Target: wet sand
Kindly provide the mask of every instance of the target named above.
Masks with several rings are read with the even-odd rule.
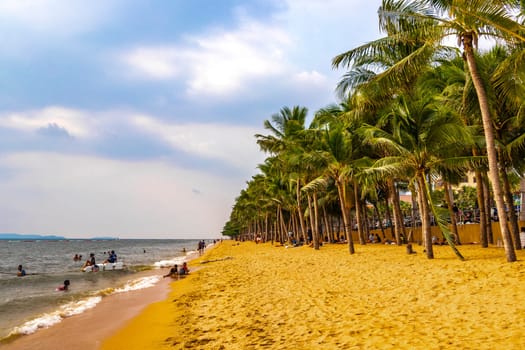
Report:
[[[419,246],[414,247],[417,254],[407,256],[405,247],[378,245],[356,246],[357,254],[349,255],[346,245],[326,245],[318,251],[307,247],[289,248],[260,244],[225,241],[193,263],[202,268],[182,281],[173,284],[168,299],[151,305],[103,342],[101,349],[402,349],[525,349],[525,252],[518,251],[519,262],[507,263],[502,248],[483,249],[476,246],[460,246],[467,261],[459,261],[447,246],[434,247],[436,259],[428,260]]]
[[[0,345],[0,349],[13,350],[33,350],[66,349],[85,350],[98,349],[102,341],[113,334],[121,328],[131,319],[139,314],[149,304],[166,299],[170,290],[170,282],[167,278],[162,280],[153,287],[111,295],[103,298],[99,304],[83,313],[66,318],[61,322],[51,327],[39,330],[35,333],[22,336],[10,343]],[[166,269],[147,271],[140,275],[162,274]]]

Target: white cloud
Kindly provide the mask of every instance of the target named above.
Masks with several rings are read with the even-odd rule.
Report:
[[[46,128],[52,125],[62,128],[69,134],[75,137],[82,138],[86,138],[92,136],[96,127],[96,121],[90,117],[87,113],[79,110],[56,106],[51,106],[43,109],[18,112],[9,112],[0,114],[0,127],[9,128],[27,132],[34,132],[41,129]]]
[[[10,168],[11,178],[4,177],[0,185],[3,200],[0,204],[0,232],[32,232],[61,234],[71,237],[84,237],[92,235],[119,235],[131,238],[138,237],[143,238],[149,234],[153,237],[182,238],[218,237],[223,225],[228,218],[230,208],[239,190],[240,180],[223,178],[210,174],[182,169],[160,161],[128,162],[81,156],[67,156],[53,153],[27,152],[0,156],[0,168]],[[201,220],[204,213],[207,220]]]
[[[266,78],[280,74],[286,70],[288,64],[285,59],[284,52],[291,43],[287,34],[270,24],[264,24],[242,19],[240,27],[236,30],[231,31],[216,29],[205,35],[193,35],[185,37],[185,44],[176,45],[170,44],[158,46],[137,47],[121,55],[121,61],[131,67],[134,78],[141,77],[147,79],[170,79],[179,78],[183,79],[186,85],[188,94],[197,96],[208,95],[224,96],[238,92],[253,78]]]
[[[135,115],[132,120],[134,125],[141,130],[152,135],[153,138],[162,140],[174,148],[201,157],[218,160],[224,163],[233,165],[238,168],[245,168],[249,167],[253,168],[264,160],[264,156],[259,150],[254,135],[262,132],[254,128],[214,123],[212,124],[195,123],[179,124],[172,124],[160,121],[149,116],[141,115]]]
[[[180,71],[177,62],[182,61],[182,57],[178,56],[175,48],[167,47],[153,47],[141,48],[139,47],[126,54],[123,58],[124,62],[135,70],[136,74],[148,77],[148,78],[162,80],[175,78]]]
[[[264,160],[264,156],[259,150],[254,135],[262,131],[249,127],[215,123],[186,123],[180,124],[168,122],[154,116],[139,114],[131,111],[115,110],[92,112],[56,106],[35,110],[11,112],[0,114],[0,127],[8,128],[31,134],[36,134],[50,128],[62,130],[68,134],[85,142],[93,145],[102,138],[131,133],[135,136],[142,135],[156,143],[159,139],[175,151],[182,151],[201,159],[214,160],[241,169],[255,169],[256,165]]]
[[[305,84],[306,83],[323,86],[327,84],[328,80],[326,76],[316,71],[312,71],[308,72],[301,72],[295,75],[294,78],[297,82]]]

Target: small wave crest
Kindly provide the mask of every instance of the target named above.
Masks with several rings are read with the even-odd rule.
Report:
[[[142,289],[151,287],[155,285],[161,278],[162,277],[156,275],[154,276],[143,277],[135,280],[130,281],[123,286],[124,287],[116,288],[113,293],[119,293]]]
[[[178,265],[182,265],[183,262],[187,261],[186,256],[180,256],[172,259],[166,260],[162,260],[154,263],[154,266],[158,268],[164,268],[171,267],[176,264]]]
[[[69,317],[83,312],[96,306],[102,299],[100,296],[96,296],[68,303],[62,306],[57,310],[53,312],[44,314],[17,327],[12,330],[9,336],[20,334],[30,334],[35,332],[41,328],[47,328],[57,323],[61,322],[63,318]]]

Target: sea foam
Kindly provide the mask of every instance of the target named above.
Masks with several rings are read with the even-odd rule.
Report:
[[[96,306],[102,299],[99,295],[95,297],[91,297],[63,305],[57,310],[53,312],[44,314],[34,319],[27,322],[20,326],[16,327],[11,331],[10,335],[19,334],[30,334],[35,332],[41,328],[47,328],[62,321],[63,318],[82,313],[83,312]]]
[[[102,300],[102,296],[132,291],[152,287],[161,279],[161,276],[148,276],[129,281],[123,286],[119,288],[115,288],[112,292],[107,293],[107,290],[96,292],[97,296],[90,297],[62,305],[58,310],[41,315],[34,319],[26,322],[23,325],[13,328],[9,335],[10,336],[18,334],[30,334],[36,332],[38,329],[50,327],[62,321],[64,318],[83,313],[83,312],[94,307]]]

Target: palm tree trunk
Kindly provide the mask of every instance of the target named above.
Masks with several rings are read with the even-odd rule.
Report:
[[[385,233],[381,217],[378,209],[377,204],[375,201],[373,204],[374,211],[376,214],[378,219],[379,227],[382,233],[383,239],[385,239]]]
[[[363,238],[363,225],[364,225],[361,211],[361,207],[359,197],[359,193],[357,181],[354,179],[353,183],[354,185],[354,197],[356,216],[358,232],[359,241],[361,245],[365,245],[367,243],[366,242]]]
[[[314,238],[314,248],[318,250],[320,247],[321,240],[321,236],[319,230],[319,217],[318,202],[317,191],[314,191],[313,194],[314,217],[314,225],[315,225],[313,230]]]
[[[503,182],[504,188],[505,201],[507,204],[510,226],[511,234],[513,238],[514,242],[514,246],[516,250],[521,250],[521,246],[518,221],[514,207],[514,202],[510,184],[507,174],[503,168],[501,174]]]
[[[487,154],[489,166],[489,173],[499,218],[499,223],[504,245],[507,262],[513,262],[517,260],[513,244],[507,224],[503,194],[499,177],[497,156],[496,151],[494,133],[487,96],[483,82],[479,74],[473,50],[473,34],[463,36],[463,43],[465,56],[472,80],[474,86],[477,94],[481,113],[486,145]]]
[[[319,248],[319,242],[318,237],[316,233],[317,231],[315,227],[314,216],[314,211],[312,198],[310,194],[307,194],[308,203],[309,215],[310,227],[312,231],[312,241],[314,249],[318,250]]]
[[[385,199],[385,215],[387,220],[391,223],[390,228],[390,233],[393,239],[394,237],[395,239],[395,223],[393,219],[392,221],[392,217],[389,202],[390,190],[388,190],[388,193]],[[384,237],[382,238],[386,239],[386,234],[383,232]]]
[[[406,237],[404,230],[404,226],[400,206],[399,194],[396,188],[394,180],[391,178],[387,179],[387,184],[389,192],[391,199],[393,209],[393,213],[394,223],[393,221],[396,242],[399,246],[402,244],[401,236]]]
[[[483,184],[483,190],[486,210],[486,216],[487,228],[486,226],[487,234],[487,238],[488,244],[494,244],[494,238],[492,226],[492,221],[491,210],[492,206],[491,197],[488,180],[486,174],[482,174]]]
[[[451,220],[452,233],[454,234],[455,240],[455,244],[461,244],[459,235],[457,227],[456,213],[455,213],[453,208],[454,206],[454,202],[452,196],[451,189],[449,184],[446,180],[444,183],[445,199],[447,203]]]
[[[483,178],[480,171],[476,169],[475,173],[477,188],[477,197],[478,205],[480,209],[480,241],[481,247],[486,248],[488,247],[487,225],[490,225],[490,219],[487,223],[485,196],[483,185]]]
[[[270,213],[266,212],[265,217],[265,233],[264,237],[263,242],[267,242],[268,240],[269,222],[269,214]]]
[[[432,242],[431,237],[430,210],[428,200],[426,193],[426,185],[425,174],[422,172],[418,172],[417,176],[416,174],[419,189],[418,193],[420,200],[420,210],[422,222],[422,234],[424,237],[424,242],[426,253],[428,259],[432,259],[434,258]]]
[[[300,224],[301,232],[302,236],[305,242],[307,241],[306,236],[306,231],[305,226],[304,217],[301,206],[301,192],[300,187],[301,183],[299,178],[297,181],[296,191],[297,209]]]
[[[332,242],[333,240],[332,232],[330,227],[329,224],[328,215],[325,206],[322,206],[322,211],[323,215],[322,216],[322,220],[324,224],[324,228],[325,234],[328,240],[328,242]]]
[[[353,243],[351,223],[350,222],[348,212],[346,206],[345,184],[337,181],[337,186],[340,204],[346,238],[348,243],[349,253],[354,255],[355,251],[354,245]]]

